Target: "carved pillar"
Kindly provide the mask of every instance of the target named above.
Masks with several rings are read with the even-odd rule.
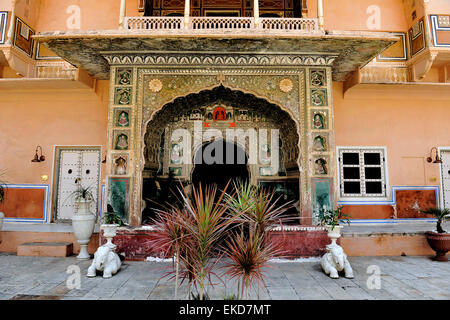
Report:
[[[258,27],[259,25],[260,14],[259,13],[259,0],[254,0],[254,15],[255,27]]]
[[[124,29],[124,23],[126,12],[126,0],[121,0],[120,8],[119,25],[119,29]]]
[[[14,35],[15,14],[15,7],[17,0],[12,0],[12,7],[11,12],[10,25],[8,31],[6,44],[9,45],[13,44],[12,43],[12,39]]]
[[[322,32],[324,29],[324,24],[323,7],[323,0],[317,0],[318,16],[319,26],[319,28]]]
[[[189,25],[190,7],[190,0],[185,0],[184,20],[184,28],[187,29],[188,29]]]

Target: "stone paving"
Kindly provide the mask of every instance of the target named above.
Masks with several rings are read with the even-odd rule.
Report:
[[[317,300],[344,299],[348,300],[371,299],[395,300],[412,299],[429,299],[450,300],[450,262],[435,262],[426,257],[349,257],[355,273],[355,279],[332,279],[323,274],[317,259],[299,262],[271,263],[271,267],[267,269],[266,287],[260,289],[260,299],[291,300]],[[24,257],[2,253],[0,257],[0,299],[64,299],[101,300],[105,299],[126,300],[139,300],[146,299],[165,300],[174,299],[174,280],[169,277],[160,279],[170,268],[171,264],[166,262],[124,262],[122,270],[110,280],[101,277],[89,278],[85,276],[91,261],[78,261],[74,256],[66,258]],[[212,300],[221,300],[236,293],[236,282],[227,280],[224,284],[219,283],[207,290]],[[69,289],[66,284],[68,277],[67,269],[74,265],[81,269],[81,284],[79,289]],[[367,272],[369,266],[377,266],[381,272],[379,289],[369,289],[368,278],[374,274]],[[187,287],[184,283],[179,290],[179,298],[186,299]],[[257,298],[257,292],[251,292],[251,299]]]

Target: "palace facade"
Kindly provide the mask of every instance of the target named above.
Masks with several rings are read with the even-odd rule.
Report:
[[[315,230],[318,211],[343,205],[354,225],[432,221],[420,211],[430,207],[450,207],[450,83],[450,2],[443,0],[342,0],[109,0],[87,1],[63,0],[0,0],[0,160],[8,193],[1,209],[5,214],[5,230],[20,231],[18,237],[4,230],[0,251],[14,251],[20,241],[37,237],[45,240],[56,239],[53,231],[71,219],[75,207],[67,198],[76,188],[76,179],[92,189],[96,199],[91,209],[101,214],[109,203],[129,225],[120,241],[140,251],[133,237],[146,228],[156,203],[171,201],[170,186],[182,183],[187,186],[201,182],[223,184],[231,178],[244,178],[253,184],[274,188],[284,201],[293,201],[298,225]],[[240,163],[203,163],[197,159],[214,146],[242,158]],[[43,229],[33,228],[40,223]]]

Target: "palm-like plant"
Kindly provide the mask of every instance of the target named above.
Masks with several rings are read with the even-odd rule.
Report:
[[[446,232],[442,227],[442,223],[447,220],[450,220],[450,209],[444,208],[445,209],[435,208],[429,208],[425,210],[421,210],[423,213],[432,215],[437,218],[437,222],[436,229],[438,233],[446,233]]]
[[[238,296],[244,297],[244,290],[247,301],[249,298],[249,290],[254,283],[258,283],[258,297],[260,285],[265,285],[263,272],[263,268],[267,267],[268,261],[282,254],[282,250],[271,243],[266,243],[262,234],[251,228],[247,236],[244,237],[242,234],[236,234],[226,242],[222,249],[226,257],[231,261],[224,266],[225,272],[231,279],[238,278]]]
[[[186,211],[173,206],[167,211],[158,210],[156,219],[152,220],[155,227],[155,231],[151,244],[166,256],[170,256],[174,257],[175,271],[175,299],[177,298],[180,261],[180,256],[185,254],[187,250],[189,241],[189,236],[187,232],[183,227],[184,222],[181,221],[189,218]],[[190,283],[193,280],[189,277]]]
[[[280,198],[275,198],[275,191],[263,189],[246,184],[235,185],[236,191],[236,196],[227,196],[232,199],[229,203],[232,212],[241,212],[241,234],[230,237],[223,248],[223,252],[232,262],[225,266],[225,273],[234,278],[238,277],[241,284],[241,296],[245,288],[247,299],[249,289],[255,281],[258,286],[258,297],[260,285],[263,283],[263,277],[262,268],[270,259],[282,255],[283,251],[268,240],[268,232],[277,224],[281,224],[288,219],[282,215],[292,206],[292,201],[280,206],[278,202]]]
[[[242,212],[246,212],[254,210],[255,206],[255,200],[258,193],[258,187],[256,187],[247,182],[238,181],[233,183],[234,189],[234,193],[230,194],[226,193],[225,197],[228,201],[228,204],[232,214],[235,212],[239,213]]]
[[[248,218],[251,225],[254,225],[256,230],[261,236],[265,238],[266,232],[270,230],[274,225],[281,224],[290,218],[283,217],[283,215],[286,211],[292,207],[293,202],[291,201],[284,204],[280,206],[279,201],[280,197],[275,198],[275,192],[269,190],[263,189],[259,189],[257,193],[255,201],[254,210],[250,210],[245,214]]]
[[[193,185],[192,192],[192,196],[190,196],[184,191],[182,195],[185,205],[186,210],[192,218],[181,222],[184,229],[189,233],[191,240],[188,250],[187,256],[181,257],[184,262],[195,274],[193,281],[195,285],[200,287],[199,296],[200,300],[203,300],[205,286],[207,279],[211,284],[211,275],[215,274],[211,271],[220,259],[220,256],[213,261],[214,254],[217,253],[217,246],[225,237],[232,224],[240,215],[237,214],[231,217],[227,217],[228,205],[229,199],[224,199],[228,185],[217,198],[217,186],[207,186],[204,192],[201,185],[197,189]]]

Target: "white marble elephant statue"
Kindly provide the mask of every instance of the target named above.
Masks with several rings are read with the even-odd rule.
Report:
[[[110,278],[120,270],[122,262],[118,255],[113,251],[115,250],[106,244],[99,247],[94,255],[94,259],[91,265],[88,269],[87,277],[96,277],[96,271],[103,271],[103,278]]]
[[[332,278],[339,278],[338,271],[345,271],[345,278],[352,278],[354,277],[352,268],[348,260],[346,255],[343,250],[339,245],[335,244],[331,244],[326,246],[327,252],[322,258],[321,261],[321,265],[324,272]]]

